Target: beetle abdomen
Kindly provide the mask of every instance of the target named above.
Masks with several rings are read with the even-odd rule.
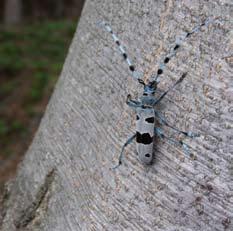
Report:
[[[154,129],[155,119],[154,114],[154,110],[151,108],[138,108],[137,111],[136,132],[136,136],[137,150],[140,161],[145,164],[150,164],[152,160],[153,156],[153,145]]]

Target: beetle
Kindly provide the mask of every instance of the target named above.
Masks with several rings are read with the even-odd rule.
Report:
[[[102,27],[108,32],[112,35],[112,37],[128,66],[133,78],[137,80],[143,87],[143,94],[139,99],[135,100],[130,97],[132,96],[128,94],[126,102],[129,107],[133,108],[136,113],[136,133],[131,136],[124,144],[122,147],[118,162],[118,163],[113,169],[117,168],[122,164],[122,160],[125,147],[131,143],[136,138],[136,148],[139,159],[142,164],[148,165],[152,163],[153,157],[153,140],[155,135],[162,139],[166,139],[173,144],[181,146],[185,151],[187,153],[189,153],[190,146],[185,143],[181,140],[176,140],[165,135],[162,129],[155,126],[155,122],[156,120],[161,124],[166,126],[172,129],[176,132],[190,138],[198,137],[200,135],[189,131],[182,131],[173,126],[169,124],[166,120],[155,107],[175,86],[179,84],[184,80],[188,73],[183,73],[180,78],[163,93],[160,97],[156,98],[155,94],[158,85],[160,81],[160,76],[163,74],[165,66],[170,62],[171,58],[175,56],[180,47],[185,40],[193,34],[199,32],[202,28],[207,26],[215,20],[212,19],[206,19],[205,21],[190,31],[185,33],[182,38],[177,39],[174,45],[171,49],[169,53],[164,57],[158,68],[157,73],[153,74],[152,75],[147,82],[144,82],[142,78],[143,74],[135,69],[135,66],[133,65],[119,39],[112,29],[109,24],[103,21],[96,23],[101,27]]]

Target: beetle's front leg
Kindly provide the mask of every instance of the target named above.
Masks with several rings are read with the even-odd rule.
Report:
[[[130,94],[127,95],[126,103],[128,106],[134,109],[136,109],[138,107],[142,107],[142,106],[141,102],[134,100],[133,101]]]
[[[184,131],[180,130],[173,126],[169,124],[163,116],[155,110],[154,113],[155,111],[155,117],[157,117],[160,123],[172,129],[177,132],[186,136],[190,138],[199,137],[200,135],[196,133],[194,133],[190,131]]]

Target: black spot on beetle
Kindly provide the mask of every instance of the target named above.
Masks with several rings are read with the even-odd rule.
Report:
[[[153,141],[153,137],[151,137],[149,133],[144,133],[142,134],[138,132],[136,132],[136,142],[138,143],[147,144],[151,144]]]
[[[164,60],[164,63],[168,63],[170,59],[171,58],[166,57]]]
[[[146,156],[145,157],[149,158],[150,156],[150,154],[148,153],[144,155]]]
[[[159,75],[163,73],[163,70],[162,69],[158,69],[157,74]]]
[[[133,65],[130,65],[129,68],[132,72],[136,69],[135,68]]]
[[[190,32],[189,31],[186,35],[186,37],[188,37],[193,33]]]
[[[139,120],[140,119],[138,115],[136,115],[136,120]]]
[[[128,54],[124,53],[123,54],[124,59],[127,59],[127,55]]]
[[[174,48],[174,50],[176,50],[181,46],[177,44],[176,45]]]
[[[150,118],[146,118],[145,121],[149,123],[154,123],[154,117],[148,117]]]
[[[117,39],[116,43],[119,47],[120,43]]]

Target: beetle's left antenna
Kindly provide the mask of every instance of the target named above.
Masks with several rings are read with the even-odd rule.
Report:
[[[113,31],[109,24],[103,21],[97,23],[98,26],[103,28],[112,35],[112,37],[114,41],[118,47],[124,59],[127,63],[130,71],[131,71],[133,78],[139,81],[139,83],[143,84],[144,86],[144,81],[141,79],[142,75],[142,73],[138,71],[135,70],[135,66],[133,65],[126,52],[119,39],[115,33]]]

